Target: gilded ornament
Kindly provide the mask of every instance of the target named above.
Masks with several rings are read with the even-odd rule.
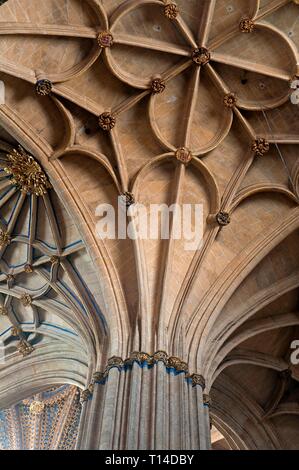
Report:
[[[45,408],[45,404],[43,402],[39,401],[33,401],[30,405],[29,409],[31,414],[34,415],[41,415]]]
[[[155,94],[159,94],[163,92],[165,90],[166,86],[165,82],[163,79],[159,78],[155,78],[154,80],[153,78],[151,85],[152,93]]]
[[[27,273],[31,273],[33,272],[33,268],[31,264],[26,264],[24,267],[24,271]]]
[[[103,372],[98,371],[93,374],[93,381],[96,382],[101,382],[106,378],[106,374]]]
[[[259,138],[254,141],[252,145],[252,150],[255,154],[257,156],[262,156],[268,152],[270,148],[270,144],[263,138]]]
[[[116,118],[112,114],[108,112],[103,112],[99,117],[99,125],[101,129],[105,131],[109,131],[113,129],[115,126],[116,122]]]
[[[88,389],[92,394],[94,383],[104,383],[109,374],[110,369],[114,367],[118,368],[119,371],[124,370],[127,366],[131,367],[135,361],[140,365],[146,363],[149,365],[157,364],[159,361],[163,362],[166,368],[173,368],[179,373],[184,373],[186,378],[187,379],[191,379],[193,386],[200,385],[203,389],[205,386],[205,382],[203,376],[196,374],[190,375],[188,372],[188,364],[177,357],[173,356],[169,357],[165,351],[157,351],[152,355],[141,351],[133,351],[128,358],[124,360],[120,357],[114,356],[109,359],[104,372],[98,371],[93,374],[92,382]]]
[[[142,364],[146,362],[148,363],[152,360],[152,356],[149,355],[149,354],[142,352],[138,352],[136,355],[136,361],[141,364]]]
[[[100,47],[103,48],[111,47],[113,44],[113,37],[110,31],[103,31],[99,33],[97,37],[97,41]]]
[[[224,96],[224,105],[229,108],[233,108],[236,104],[236,97],[234,93],[229,93]]]
[[[253,21],[252,20],[248,18],[245,18],[241,20],[239,27],[241,32],[244,33],[250,33],[254,30],[254,26],[255,26]]]
[[[46,79],[41,79],[36,82],[35,89],[37,94],[41,96],[45,96],[50,94],[52,90],[53,86],[52,82],[50,80]]]
[[[7,174],[11,175],[11,183],[20,188],[22,192],[33,194],[37,196],[41,196],[47,193],[47,189],[51,189],[51,185],[48,180],[46,175],[39,164],[34,159],[31,155],[27,154],[23,148],[19,146],[18,149],[14,149],[11,154],[7,154],[7,166],[3,169]]]
[[[22,295],[20,299],[24,307],[27,307],[31,305],[32,303],[32,297],[27,293],[26,293]]]
[[[18,343],[17,349],[24,357],[29,355],[34,351],[34,347],[27,341],[23,339]]]
[[[192,154],[190,150],[184,147],[181,147],[177,149],[175,155],[178,161],[185,164],[189,163],[192,159]]]
[[[216,222],[221,226],[225,226],[229,225],[231,221],[229,213],[222,211],[220,211],[216,216]]]
[[[22,332],[21,328],[19,327],[12,327],[11,330],[11,335],[15,337],[18,337]]]
[[[7,246],[11,243],[11,238],[10,234],[5,231],[1,229],[0,230],[0,248],[3,248]]]
[[[110,368],[116,367],[120,369],[122,368],[124,364],[122,359],[121,357],[113,356],[108,360],[107,369],[112,369]]]
[[[52,256],[50,259],[50,263],[53,265],[55,265],[59,263],[59,258],[56,256]]]
[[[165,5],[164,9],[164,13],[167,18],[172,20],[176,19],[179,13],[179,10],[176,4],[174,3],[169,3]]]
[[[192,60],[196,65],[203,66],[210,62],[211,56],[211,55],[207,48],[203,47],[195,49],[194,49],[192,53]]]
[[[172,356],[168,358],[166,365],[170,368],[174,368],[176,371],[181,372],[187,372],[188,370],[188,365],[184,362],[179,359],[179,358]]]
[[[153,357],[155,362],[159,362],[160,361],[166,364],[168,357],[167,353],[164,351],[158,351],[154,353]]]
[[[1,305],[0,308],[0,315],[3,316],[7,316],[8,312],[6,307]]]

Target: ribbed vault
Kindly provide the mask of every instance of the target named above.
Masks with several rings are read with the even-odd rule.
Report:
[[[164,350],[166,370],[184,373],[187,380],[198,380],[212,398],[211,417],[232,448],[298,448],[298,366],[290,363],[291,343],[298,338],[299,230],[299,108],[295,97],[299,68],[298,48],[299,40],[298,2],[286,0],[176,0],[175,4],[165,0],[49,0],[45,2],[22,0],[9,0],[0,7],[0,78],[5,86],[5,104],[0,105],[2,168],[0,184],[1,228],[11,238],[1,251],[0,293],[7,313],[0,321],[6,361],[0,372],[0,405],[8,407],[52,384],[70,383],[85,389],[85,398],[90,398],[96,382],[106,377],[115,364],[123,375],[134,364],[153,366],[153,353]],[[102,203],[110,203],[117,209],[117,196],[124,195],[128,203],[203,203],[204,221],[203,245],[196,252],[185,251],[182,240],[100,240],[96,234],[96,207]],[[39,196],[22,192],[5,172],[7,156],[15,150],[32,155],[41,166],[53,188]],[[34,345],[35,351],[23,360],[16,351],[18,340]],[[23,368],[24,360],[29,365],[22,376],[22,397],[12,379],[14,372]],[[150,446],[152,436],[143,433],[142,425],[131,426],[143,446]],[[163,438],[165,447],[192,445],[185,440],[178,443],[169,430]],[[174,357],[187,364],[184,370],[168,359]],[[26,309],[21,302],[24,292],[32,298]],[[82,423],[87,419],[91,399],[83,412]],[[113,436],[107,445],[124,445]],[[134,351],[150,355],[131,359]],[[122,412],[115,405],[115,421]],[[107,359],[116,356],[118,361],[107,364]],[[31,379],[34,370],[38,371],[35,383]],[[54,364],[50,375],[46,363]],[[11,328],[21,328],[14,337]],[[14,389],[13,400],[7,392]]]

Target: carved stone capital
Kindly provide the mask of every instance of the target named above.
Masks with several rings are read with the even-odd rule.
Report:
[[[199,374],[192,374],[190,377],[192,381],[192,386],[194,387],[198,385],[202,387],[203,390],[205,387],[205,380],[203,376]]]
[[[167,361],[166,366],[170,368],[174,368],[177,372],[188,372],[188,367],[187,363],[186,363],[179,358],[178,357],[170,356]]]
[[[110,370],[110,369],[115,367],[119,369],[121,369],[123,367],[124,363],[121,357],[113,356],[108,361],[107,365],[107,369]]]

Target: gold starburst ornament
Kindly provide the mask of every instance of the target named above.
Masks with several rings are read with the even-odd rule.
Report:
[[[41,196],[47,193],[47,189],[51,189],[51,185],[48,180],[46,175],[39,164],[34,159],[31,155],[27,154],[23,148],[19,146],[18,149],[14,149],[11,153],[7,154],[7,165],[3,170],[9,175],[11,175],[11,183],[20,188],[23,192],[36,195],[37,196]]]

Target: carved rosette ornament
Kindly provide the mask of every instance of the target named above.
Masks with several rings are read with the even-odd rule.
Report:
[[[98,34],[97,39],[97,41],[100,47],[103,48],[111,47],[113,44],[113,36],[110,31],[102,31]]]
[[[26,273],[31,273],[33,272],[33,268],[31,264],[26,264],[24,267],[25,274]]]
[[[224,104],[227,108],[232,108],[236,105],[237,99],[236,101],[236,97],[234,93],[229,93],[225,95],[223,100]]]
[[[23,304],[24,307],[27,307],[31,305],[32,303],[32,297],[27,293],[26,293],[22,295],[20,299],[22,304]]]
[[[176,4],[174,3],[169,3],[165,5],[164,9],[164,13],[167,18],[171,20],[172,20],[176,19],[179,13],[179,10]]]
[[[255,26],[253,20],[252,20],[248,18],[245,18],[241,20],[239,27],[241,32],[244,33],[249,33],[253,32]]]
[[[154,80],[153,78],[151,85],[151,89],[153,94],[159,94],[163,92],[165,90],[166,86],[165,82],[163,79],[159,78],[155,78]]]
[[[11,236],[5,231],[1,229],[0,230],[0,248],[3,248],[7,246],[11,243]]]
[[[11,335],[14,337],[19,337],[22,332],[21,328],[19,327],[12,327],[11,330]]]
[[[109,131],[113,129],[114,128],[116,123],[116,119],[114,115],[109,112],[105,112],[100,115],[98,120],[100,128],[105,131]]]
[[[203,47],[195,49],[194,49],[191,56],[192,60],[195,64],[199,66],[203,66],[210,62],[210,58],[211,60],[211,55],[207,48]]]
[[[36,82],[35,87],[36,93],[40,96],[46,96],[50,94],[52,90],[53,86],[52,82],[50,80],[46,79],[41,79]]]
[[[50,263],[53,265],[55,265],[59,264],[59,258],[56,256],[52,256],[50,259]]]
[[[176,150],[175,155],[178,161],[179,161],[184,164],[188,164],[192,159],[192,154],[190,150],[184,147],[181,147]]]
[[[217,222],[219,226],[225,226],[229,225],[231,221],[229,213],[222,211],[220,211],[216,216],[216,222]]]
[[[270,145],[264,138],[260,138],[255,140],[252,145],[252,150],[255,154],[257,156],[262,156],[266,154],[269,150],[270,149]]]
[[[33,401],[30,405],[29,409],[31,414],[36,416],[36,415],[41,415],[45,408],[45,404],[43,402],[39,401]]]
[[[47,189],[52,187],[48,180],[46,175],[39,164],[34,159],[31,155],[28,154],[20,145],[18,149],[14,149],[11,154],[7,154],[7,162],[4,171],[9,175],[11,175],[11,183],[20,188],[23,192],[36,195],[37,196],[41,196],[47,193]]]
[[[27,341],[23,339],[18,343],[18,344],[17,348],[19,352],[20,353],[21,353],[23,357],[30,355],[34,350],[34,347]]]

